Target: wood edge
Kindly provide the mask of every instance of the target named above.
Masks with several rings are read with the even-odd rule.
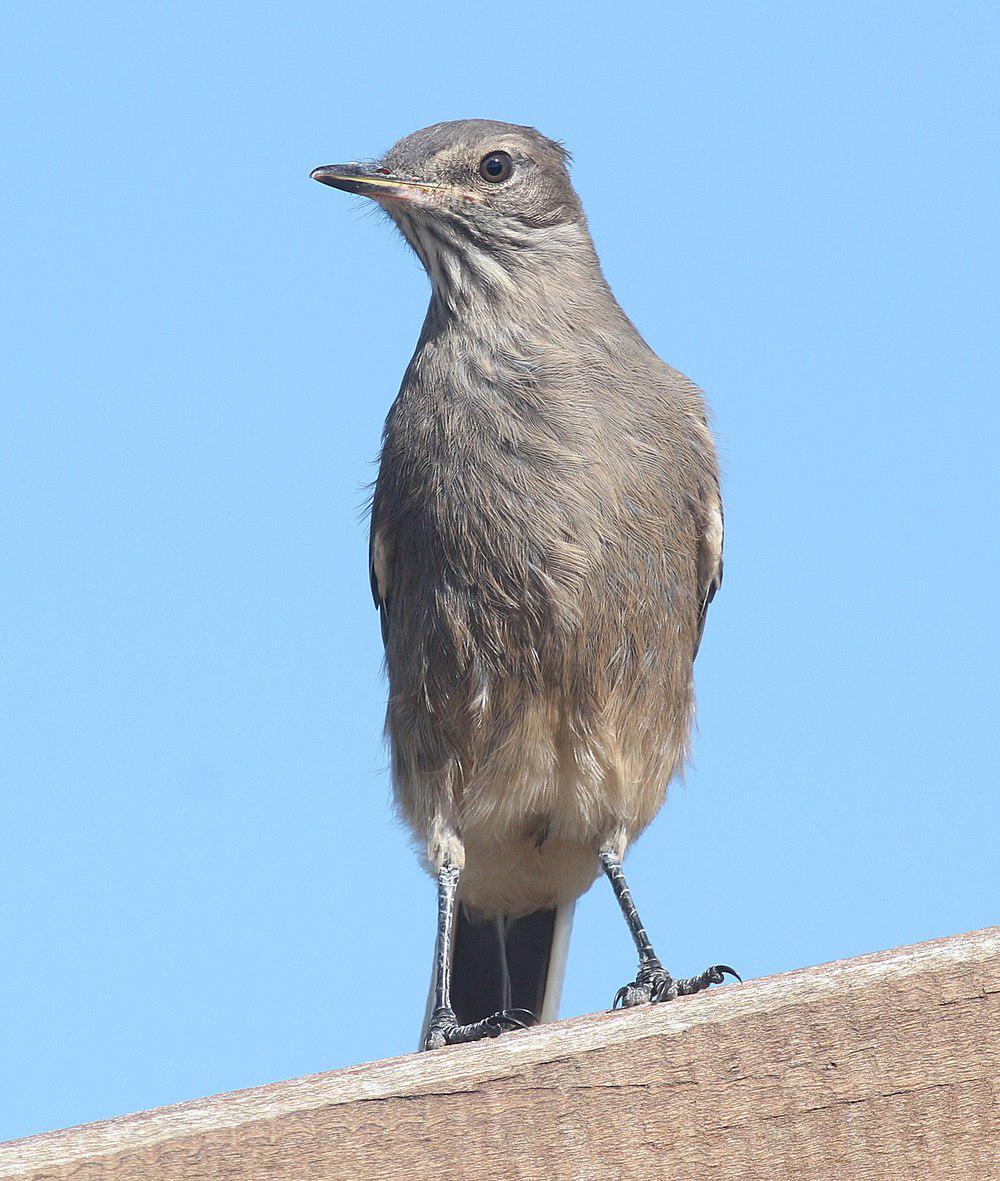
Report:
[[[0,1179],[21,1176],[27,1171],[67,1165],[75,1161],[95,1160],[126,1150],[142,1150],[178,1136],[200,1135],[317,1108],[416,1092],[433,1085],[438,1090],[461,1089],[465,1082],[513,1075],[526,1066],[621,1043],[677,1033],[699,1025],[723,1023],[753,1014],[799,1005],[849,986],[858,987],[890,977],[917,973],[946,964],[975,964],[1000,954],[1000,925],[819,965],[723,987],[662,1006],[587,1015],[549,1024],[491,1042],[454,1047],[428,1054],[411,1054],[221,1094],[0,1143]]]

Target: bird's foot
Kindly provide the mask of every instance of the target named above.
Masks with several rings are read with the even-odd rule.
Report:
[[[423,1047],[426,1051],[446,1046],[495,1037],[506,1031],[526,1028],[537,1023],[535,1015],[525,1009],[513,1008],[505,1009],[475,1023],[464,1025],[458,1024],[454,1011],[449,1008],[439,1008],[433,1013]]]
[[[656,960],[642,964],[635,980],[619,989],[614,999],[613,1008],[626,1008],[648,1003],[655,1003],[672,1000],[679,996],[689,995],[707,989],[710,985],[722,983],[727,975],[732,976],[736,981],[743,982],[737,971],[726,965],[713,965],[696,977],[676,979]]]

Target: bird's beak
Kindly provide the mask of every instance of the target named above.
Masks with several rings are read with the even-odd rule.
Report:
[[[347,164],[322,166],[312,171],[309,177],[324,184],[378,200],[387,198],[414,201],[427,200],[438,187],[432,184],[404,179],[394,175],[388,170],[376,164]]]

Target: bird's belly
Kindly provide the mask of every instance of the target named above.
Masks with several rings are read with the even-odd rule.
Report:
[[[467,904],[487,917],[507,915],[513,917],[573,901],[588,889],[600,870],[595,846],[552,837],[540,846],[532,840],[513,840],[482,843],[474,839],[465,843],[465,865],[460,881],[460,897]]]
[[[651,821],[685,755],[691,714],[691,642],[671,609],[685,598],[683,563],[664,552],[652,563],[654,527],[633,525],[618,547],[603,546],[590,533],[621,534],[593,511],[588,522],[551,494],[534,498],[554,511],[519,520],[516,509],[501,504],[488,514],[479,496],[469,496],[446,513],[437,498],[427,497],[408,536],[421,537],[421,545],[395,546],[386,657],[390,683],[387,729],[393,755],[393,777],[400,811],[419,838],[429,839],[436,826],[453,825],[467,849],[502,850],[538,906],[566,875],[577,893],[591,881],[598,846],[618,833],[635,836]],[[556,849],[576,850],[569,859],[584,868],[564,874]],[[548,836],[536,855],[534,842],[543,830]],[[500,875],[491,868],[482,878],[495,883]],[[462,528],[445,528],[448,520],[461,520]]]
[[[546,891],[563,888],[564,870],[555,849],[583,849],[586,871],[566,872],[577,893],[588,885],[599,845],[622,833],[628,841],[642,831],[661,807],[668,784],[685,760],[693,703],[690,662],[667,637],[640,634],[641,622],[625,635],[619,612],[612,627],[588,611],[581,626],[547,633],[534,642],[511,626],[493,651],[474,628],[462,662],[450,637],[431,653],[426,672],[405,691],[406,677],[394,674],[390,640],[391,691],[387,723],[393,755],[394,784],[400,811],[419,837],[428,838],[437,822],[453,824],[468,849],[505,849],[526,883],[509,889],[529,893],[534,904],[546,905]]]
[[[463,833],[493,839],[549,837],[584,843],[598,842],[620,827],[638,832],[661,805],[666,786],[684,758],[687,727],[677,734],[665,721],[660,686],[650,682],[647,693],[613,694],[601,704],[579,701],[571,695],[522,693],[503,700],[499,709],[487,708],[482,722],[468,728],[464,741],[463,776],[457,796],[458,815]]]

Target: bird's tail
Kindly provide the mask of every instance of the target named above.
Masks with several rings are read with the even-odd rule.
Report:
[[[474,1023],[506,1008],[517,1008],[529,1010],[542,1022],[556,1020],[565,972],[575,903],[571,902],[560,907],[540,910],[518,918],[476,919],[463,905],[459,905],[456,916],[450,1001],[460,1024]],[[426,1033],[433,1005],[435,981],[433,975],[421,1041]]]

